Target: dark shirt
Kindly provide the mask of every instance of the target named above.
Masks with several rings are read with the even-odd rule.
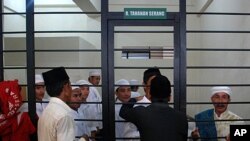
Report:
[[[186,115],[178,111],[177,111],[170,107],[166,101],[162,100],[163,101],[152,101],[152,104],[147,107],[139,106],[133,108],[133,104],[123,104],[120,111],[120,116],[126,120],[135,124],[137,127],[140,133],[141,139],[141,141],[187,141],[188,124]],[[132,99],[128,102],[130,102],[134,103],[136,101]]]

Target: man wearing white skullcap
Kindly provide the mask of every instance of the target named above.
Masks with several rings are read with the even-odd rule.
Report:
[[[44,82],[43,78],[41,74],[36,74],[35,76],[35,80],[36,88],[35,86],[36,94],[36,100],[41,101],[44,97],[45,93],[45,89]]]
[[[43,111],[48,104],[49,99],[44,99],[45,91],[44,81],[42,75],[40,74],[36,74],[35,77],[35,85],[36,83],[35,87],[36,103],[36,112],[38,116],[39,117],[40,117]],[[23,112],[27,112],[28,110],[28,103],[24,103],[19,110],[19,111]]]
[[[91,85],[88,81],[84,80],[78,80],[76,83],[76,85],[78,85],[82,94],[81,98],[82,102],[87,102],[87,100],[89,97],[89,86]]]
[[[207,110],[200,113],[195,116],[196,123],[196,127],[197,127],[191,134],[192,138],[195,140],[200,137],[201,139],[203,141],[208,139],[202,139],[203,138],[219,138],[217,139],[210,139],[212,140],[221,141],[225,141],[226,137],[226,141],[230,141],[229,137],[230,128],[229,128],[231,124],[244,124],[244,122],[242,121],[236,121],[242,118],[228,110],[228,104],[231,100],[231,97],[232,93],[231,88],[230,88],[226,86],[217,86],[211,88],[211,100],[213,104],[214,108],[212,109]],[[216,121],[218,120],[229,120],[227,121]],[[210,121],[208,122],[201,122],[203,121]]]
[[[88,80],[91,84],[95,85],[99,85],[101,77],[101,72],[98,70],[92,70],[89,72],[89,76]]]
[[[141,94],[138,92],[139,88],[139,81],[134,79],[133,79],[129,81],[131,88],[131,98],[135,98],[138,104],[135,104],[134,107],[139,106],[143,106],[145,107],[149,105],[150,104],[145,104],[147,103],[151,103],[146,97],[146,96]],[[134,124],[130,122],[126,122],[124,126],[124,137],[127,138],[140,138],[140,134],[137,128]],[[132,140],[127,140],[130,141],[138,141],[141,139],[130,139]]]
[[[98,70],[91,70],[89,73],[88,81],[91,85],[98,86],[100,84],[101,76],[101,72]],[[98,101],[88,101],[91,102],[101,102],[101,95],[98,90],[99,90],[99,87],[95,87],[91,86],[90,89],[91,87],[91,92],[94,93],[95,97],[96,97],[100,100]],[[88,97],[91,98],[91,96]]]
[[[116,85],[115,89],[116,95],[116,100],[118,100],[122,102],[126,102],[130,99],[131,93],[130,83],[125,79],[121,79],[117,81],[116,81],[115,85]]]
[[[101,95],[100,91],[101,93],[100,87],[97,86],[99,85],[101,78],[101,71],[99,70],[91,70],[89,73],[89,75],[88,80],[90,84],[89,90],[89,92],[90,90],[89,95],[87,99],[87,102],[101,102],[102,100]],[[96,107],[97,108],[95,108],[97,112],[98,115],[95,117],[100,120],[102,117],[102,104],[88,104]],[[98,127],[99,129],[102,128],[102,123],[100,122],[98,122]]]
[[[101,102],[101,98],[97,91],[95,87],[92,86],[88,81],[84,80],[80,80],[75,83],[78,85],[79,85],[82,96],[82,102],[85,102],[83,105],[82,103],[79,109],[79,112],[82,112],[84,116],[83,117],[84,119],[88,119],[101,120],[102,118],[102,105],[100,104],[91,104],[85,103],[88,102]],[[94,138],[96,133],[100,129],[102,128],[102,122],[98,121],[83,121],[85,122],[87,127],[87,131],[88,135]]]
[[[129,81],[125,79],[121,79],[115,82],[115,91],[116,99],[116,103],[121,103],[128,102],[131,96],[131,90]],[[116,138],[121,138],[125,137],[124,135],[125,129],[124,131],[126,122],[116,122]],[[118,121],[125,120],[119,116],[120,109],[122,105],[120,104],[116,104],[115,107],[115,120]],[[135,132],[134,134],[136,134]]]
[[[75,121],[74,120],[75,124],[75,136],[83,136],[81,137],[87,140],[88,140],[87,129],[86,123],[82,121],[77,121],[77,119],[83,119],[84,115],[83,113],[79,111],[80,106],[81,104],[80,102],[82,101],[81,96],[82,96],[81,91],[79,87],[80,86],[76,86],[78,85],[74,83],[71,83],[72,89],[71,99],[70,102],[72,102],[68,104],[71,109],[71,111],[70,113],[72,117]]]

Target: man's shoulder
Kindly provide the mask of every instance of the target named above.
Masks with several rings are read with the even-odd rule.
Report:
[[[50,115],[50,116],[59,117],[57,118],[63,117],[67,115],[70,115],[71,109],[70,107],[65,107],[68,105],[63,105],[63,106],[56,102],[51,102],[50,100],[50,102],[46,107],[43,112],[44,114],[45,112],[47,116]]]
[[[228,111],[229,117],[231,119],[241,119],[243,118],[234,113],[230,111]]]

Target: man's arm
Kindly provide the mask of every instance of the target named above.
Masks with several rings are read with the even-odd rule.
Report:
[[[132,98],[126,103],[123,103],[123,104],[120,110],[119,115],[126,120],[131,121],[131,118],[134,116],[129,113],[133,111],[133,107],[136,102],[136,99]]]

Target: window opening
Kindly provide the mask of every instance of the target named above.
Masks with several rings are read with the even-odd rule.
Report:
[[[125,46],[123,47],[122,48],[122,56],[120,56],[124,59],[173,59],[174,55],[173,47],[159,46]]]

